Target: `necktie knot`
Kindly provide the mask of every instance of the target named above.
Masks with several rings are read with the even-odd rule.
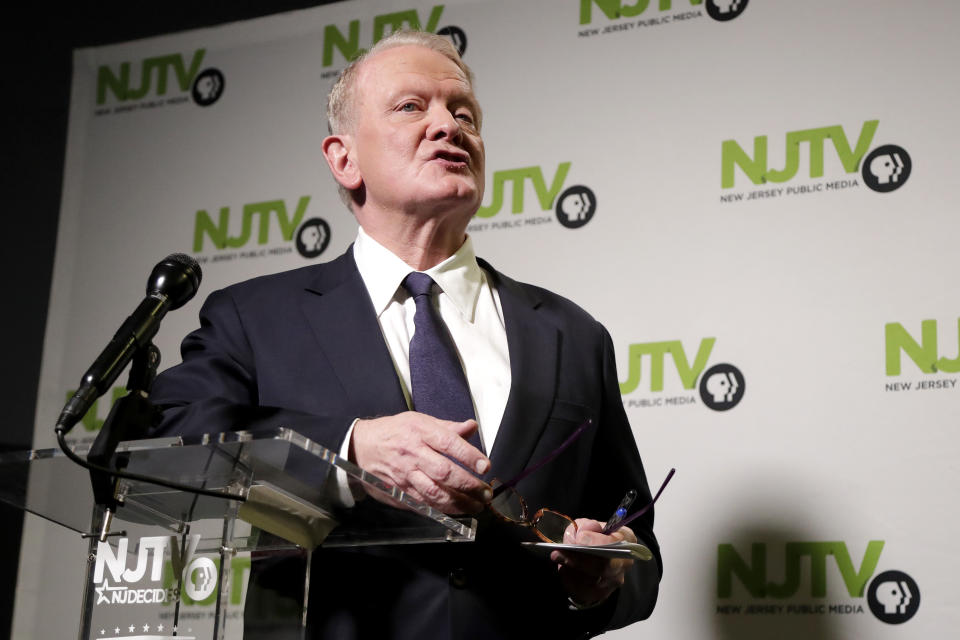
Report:
[[[411,272],[404,279],[402,285],[412,296],[416,297],[430,293],[434,281],[430,276],[425,273],[417,272]]]

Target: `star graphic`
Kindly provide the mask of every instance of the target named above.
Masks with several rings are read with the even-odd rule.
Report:
[[[114,631],[116,635],[119,635],[120,631],[119,627],[115,627]]]
[[[103,602],[109,603],[109,600],[106,595],[105,591],[109,589],[109,584],[107,580],[104,580],[102,586],[95,588],[98,597],[96,604],[98,605]]]
[[[105,635],[106,632],[105,629],[101,628],[100,631],[100,635]]]
[[[144,624],[142,629],[144,633],[149,631],[149,626],[148,624]]]
[[[159,632],[163,632],[164,628],[164,627],[162,623],[158,625],[157,630]]]
[[[132,632],[131,633],[135,631],[135,627],[134,625],[130,625],[128,628],[128,632]]]

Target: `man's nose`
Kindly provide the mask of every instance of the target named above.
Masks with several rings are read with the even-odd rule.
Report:
[[[431,110],[427,135],[429,139],[436,140],[447,138],[453,140],[457,140],[462,133],[459,121],[454,116],[449,110],[444,107],[437,106]]]

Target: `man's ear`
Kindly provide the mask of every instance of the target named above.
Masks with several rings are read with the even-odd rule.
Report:
[[[322,143],[322,151],[335,180],[346,189],[352,191],[359,188],[362,184],[362,178],[351,151],[353,141],[351,136],[346,134],[326,136]]]

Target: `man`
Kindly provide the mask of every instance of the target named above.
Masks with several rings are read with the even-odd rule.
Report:
[[[479,515],[476,542],[318,551],[314,556],[308,619],[309,638],[566,638],[623,626],[650,615],[656,599],[661,563],[650,514],[610,536],[601,533],[602,523],[628,489],[638,490],[637,506],[651,500],[642,466],[619,396],[611,342],[603,327],[573,303],[541,289],[515,282],[475,258],[465,227],[480,205],[484,186],[484,148],[480,133],[482,114],[473,92],[471,74],[447,40],[427,34],[401,32],[382,41],[346,69],[330,94],[330,135],[323,142],[323,154],[360,226],[357,242],[333,262],[247,281],[210,295],[201,312],[201,327],[183,342],[183,363],[158,377],[152,398],[165,409],[164,432],[199,432],[227,428],[289,427],[347,456],[362,467],[446,513]],[[593,545],[638,538],[654,551],[655,559],[645,564],[556,551],[548,559],[521,548],[527,529],[489,516],[490,478],[510,478],[555,449],[588,418],[595,424],[562,454],[517,486],[533,509],[546,507],[578,518],[565,541]],[[427,316],[440,323],[437,341],[452,339],[457,371],[434,381],[421,357]],[[465,380],[466,413],[414,410],[429,405],[432,389],[458,377]],[[412,271],[428,274],[423,290],[416,292]]]

